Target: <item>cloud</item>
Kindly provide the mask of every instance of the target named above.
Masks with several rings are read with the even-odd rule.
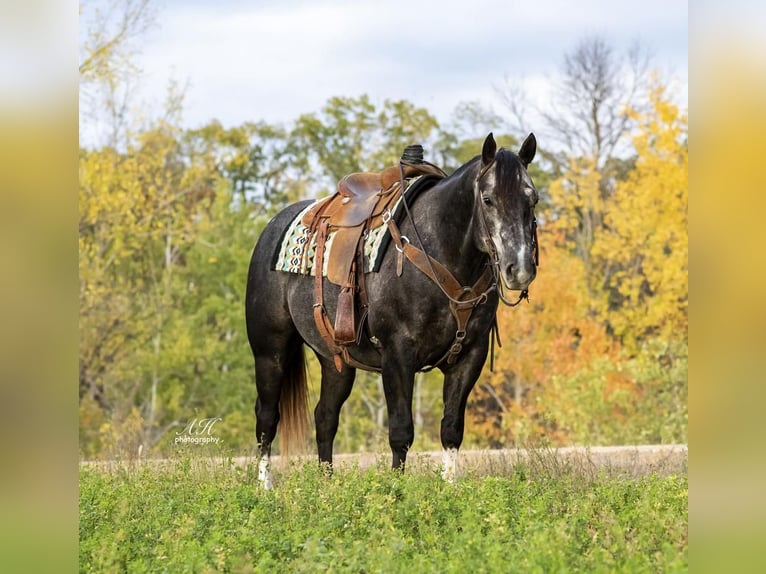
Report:
[[[263,119],[270,122],[289,122],[302,113],[315,112],[333,95],[357,96],[366,93],[374,99],[407,99],[443,117],[462,100],[492,101],[494,97],[493,85],[502,83],[503,77],[552,77],[565,52],[583,35],[600,32],[620,46],[637,35],[653,46],[659,57],[686,69],[686,3],[645,0],[617,3],[598,0],[585,0],[575,3],[562,0],[518,3],[495,0],[473,0],[469,3],[431,0],[352,1],[339,0],[327,2],[207,3],[171,3],[160,16],[160,27],[147,38],[140,61],[146,73],[146,98],[160,99],[170,76],[190,84],[186,105],[186,119],[192,125],[217,117],[226,123]]]

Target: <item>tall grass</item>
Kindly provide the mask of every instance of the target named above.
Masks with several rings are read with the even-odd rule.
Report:
[[[339,469],[330,478],[315,463],[297,463],[278,472],[275,491],[259,490],[255,464],[238,465],[226,460],[211,462],[187,458],[159,468],[120,466],[106,470],[83,466],[80,476],[80,569],[84,572],[446,572],[679,572],[688,569],[688,481],[686,475],[629,478],[534,462],[516,464],[505,474],[484,477],[472,472],[453,485],[442,482],[437,466],[421,460],[404,474],[387,470],[383,462],[363,470],[353,466]]]

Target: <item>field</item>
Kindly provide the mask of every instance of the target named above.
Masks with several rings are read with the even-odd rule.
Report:
[[[275,474],[276,490],[265,492],[257,488],[255,461],[239,464],[229,459],[181,459],[158,465],[83,466],[80,471],[80,571],[87,572],[498,572],[676,572],[688,570],[688,480],[686,472],[627,473],[580,466],[543,453],[517,463],[489,469],[473,465],[454,486],[440,480],[438,467],[429,460],[415,460],[405,474],[387,470],[382,459],[372,466],[344,465],[329,478],[316,464],[304,461],[281,467]]]

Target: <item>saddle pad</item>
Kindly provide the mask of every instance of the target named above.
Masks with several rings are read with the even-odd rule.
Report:
[[[302,224],[302,217],[314,207],[315,202],[300,212],[288,227],[280,244],[274,267],[274,270],[316,276],[315,262],[316,244],[316,237],[310,235],[309,228]],[[388,233],[387,226],[383,225],[369,231],[364,241],[365,273],[378,270],[384,251],[380,249],[384,238]],[[322,275],[327,277],[327,266],[332,254],[333,240],[337,232],[331,231],[328,236],[325,247]]]
[[[304,216],[318,204],[320,200],[310,204],[296,216],[287,228],[279,244],[274,260],[273,270],[306,275],[316,276],[315,268],[316,238],[310,235],[309,228],[302,223]],[[391,239],[387,226],[383,224],[370,230],[364,241],[364,273],[379,271],[381,263]],[[433,186],[440,178],[432,176],[420,176],[410,181],[405,193],[408,204],[412,203],[418,194]],[[326,277],[328,262],[332,256],[332,245],[336,231],[331,231],[326,241],[322,275]],[[399,223],[404,214],[401,198],[393,205],[394,220]]]

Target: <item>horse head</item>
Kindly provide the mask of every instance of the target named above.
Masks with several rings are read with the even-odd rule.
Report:
[[[534,209],[539,196],[526,169],[536,154],[536,138],[531,132],[523,143],[518,154],[502,148],[498,151],[494,137],[490,132],[483,145],[480,167],[474,185],[479,224],[476,228],[479,248],[490,256],[500,279],[506,288],[525,292],[535,277],[538,261],[538,252]]]

